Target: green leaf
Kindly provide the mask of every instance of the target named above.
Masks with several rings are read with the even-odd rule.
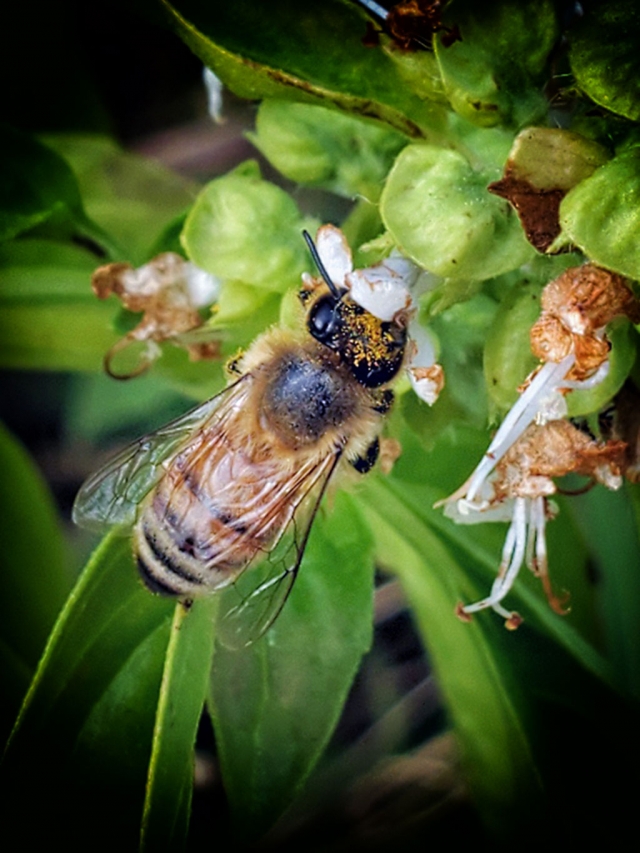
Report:
[[[214,609],[218,601],[214,596],[194,602],[188,609],[181,604],[176,606],[167,651],[155,723],[141,834],[141,850],[182,850],[188,829],[194,773],[193,749],[208,685],[213,646]]]
[[[382,565],[394,571],[400,579],[420,631],[430,652],[461,749],[462,757],[473,796],[489,823],[506,835],[520,823],[522,803],[540,805],[542,798],[529,736],[523,719],[524,703],[517,679],[502,649],[493,640],[493,627],[479,619],[468,625],[455,619],[454,610],[462,589],[473,595],[472,589],[454,555],[414,511],[408,511],[408,501],[379,479],[367,489],[366,516],[375,534],[377,555]]]
[[[297,183],[320,187],[350,198],[359,195],[372,202],[378,199],[385,178],[395,157],[406,143],[406,137],[392,130],[320,107],[275,100],[266,100],[261,103],[256,121],[256,133],[248,136],[254,144],[281,173]]]
[[[321,5],[302,6],[295,0],[274,0],[267,4],[258,0],[240,0],[232,4],[210,3],[205,0],[178,0],[172,3],[162,0],[171,24],[194,53],[217,74],[232,91],[244,98],[278,98],[309,102],[340,109],[358,116],[377,118],[410,137],[439,137],[444,125],[444,110],[438,105],[424,102],[406,85],[394,62],[380,48],[370,49],[363,44],[368,18],[356,4],[328,0]]]
[[[491,126],[501,123],[518,127],[537,121],[546,113],[547,105],[540,86],[548,57],[558,35],[557,22],[553,3],[548,0],[502,0],[480,4],[466,0],[454,0],[447,5],[443,22],[459,27],[461,39],[452,43],[441,35],[434,38],[434,46],[445,90],[453,108],[468,121],[484,126]]]
[[[29,135],[5,126],[0,126],[0,240],[7,240],[47,220],[55,214],[63,214],[81,221],[85,219],[77,183],[71,170],[64,160],[49,148]]]
[[[570,505],[577,524],[584,536],[596,565],[598,581],[595,590],[609,655],[621,690],[639,700],[640,696],[640,616],[637,603],[640,598],[640,574],[638,570],[638,556],[640,552],[640,535],[629,493],[633,487],[629,486],[617,492],[609,492],[602,488],[595,488],[584,494],[575,496]]]
[[[199,195],[186,221],[182,236],[182,242],[191,260],[199,266],[222,279],[231,279],[270,291],[283,292],[290,287],[299,287],[301,274],[311,265],[301,231],[306,227],[313,228],[310,222],[304,220],[291,197],[277,186],[261,179],[257,164],[250,161],[225,176],[209,183]]]
[[[114,260],[127,260],[135,267],[147,262],[153,255],[158,243],[167,231],[192,203],[198,188],[155,161],[121,149],[114,140],[104,136],[84,134],[46,136],[46,143],[64,157],[76,176],[87,214],[117,241],[119,248],[110,250]]]
[[[560,205],[560,220],[563,231],[559,240],[574,242],[593,262],[636,279],[640,278],[640,242],[637,237],[640,226],[640,148],[636,147],[622,153],[602,166],[568,193]]]
[[[402,151],[389,175],[381,199],[381,214],[384,222],[401,251],[421,266],[439,276],[472,281],[484,280],[516,268],[532,258],[535,252],[527,242],[517,217],[506,203],[486,191],[487,177],[473,170],[464,157],[456,152],[427,145],[412,144]]]
[[[0,550],[2,554],[2,594],[0,598],[0,653],[3,703],[0,718],[0,737],[5,741],[29,685],[50,630],[69,591],[72,580],[70,573],[66,571],[64,545],[52,498],[41,476],[26,452],[0,423]]]
[[[154,597],[137,579],[128,539],[109,537],[99,546],[72,593],[55,626],[9,742],[2,769],[7,811],[27,847],[32,842],[57,839],[72,848],[86,836],[87,827],[100,828],[101,843],[132,849],[137,843],[156,711],[174,603]],[[38,822],[31,818],[34,800],[39,801],[41,809]],[[33,764],[37,761],[40,771],[34,778]]]
[[[94,296],[90,285],[91,275],[96,266],[96,256],[79,247],[44,240],[26,239],[0,245],[0,364],[6,368],[101,370],[104,355],[117,339],[111,327],[116,304],[102,303]]]
[[[315,522],[296,584],[275,626],[253,646],[234,652],[215,646],[210,701],[225,787],[240,835],[256,838],[272,825],[300,789],[321,754],[336,723],[360,661],[371,644],[373,572],[370,535],[348,494],[336,494],[335,509],[325,518],[322,509]]]
[[[640,31],[640,11],[634,0],[609,0],[605,3],[601,2],[586,4],[582,18],[571,33],[569,57],[573,73],[579,86],[596,103],[615,113],[636,121],[640,118],[640,59],[637,48]]]
[[[507,839],[525,833],[546,835],[573,796],[564,762],[557,762],[558,743],[579,754],[584,745],[579,731],[591,725],[611,674],[607,661],[575,630],[574,616],[560,617],[550,611],[533,576],[519,578],[512,592],[526,621],[517,632],[507,632],[493,613],[478,614],[469,625],[458,621],[453,612],[458,601],[474,601],[484,595],[497,571],[504,524],[456,526],[431,507],[442,486],[458,485],[458,447],[466,453],[471,442],[462,435],[446,436],[427,458],[406,435],[402,437],[404,451],[389,478],[370,477],[360,501],[375,536],[378,561],[398,575],[434,665],[459,745],[473,800],[494,833]],[[584,572],[584,551],[568,518],[564,518],[560,540],[577,578]],[[554,714],[567,705],[571,708],[572,728]],[[552,573],[555,559],[562,561],[562,553],[550,552]],[[548,800],[546,790],[555,791]]]

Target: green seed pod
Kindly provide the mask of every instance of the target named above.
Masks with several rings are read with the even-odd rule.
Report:
[[[565,244],[570,241],[576,244],[594,263],[636,279],[640,278],[640,165],[640,148],[633,148],[621,154],[599,168],[591,176],[580,183],[566,195],[560,206],[560,221],[563,231],[558,240]]]
[[[499,411],[504,411],[511,407],[518,397],[518,387],[535,366],[536,362],[530,347],[529,330],[540,314],[540,303],[541,285],[530,284],[523,286],[515,285],[499,307],[487,337],[483,362],[488,394],[491,401]]]
[[[481,281],[514,269],[532,258],[536,252],[527,242],[517,216],[508,203],[488,192],[486,177],[473,170],[465,158],[458,153],[428,145],[412,144],[402,151],[389,175],[381,199],[381,213],[384,223],[402,252],[427,270],[445,278]]]
[[[291,197],[281,189],[261,178],[257,164],[250,161],[232,172],[209,183],[199,195],[186,221],[181,238],[183,246],[194,263],[224,280],[231,279],[272,291],[283,292],[289,288],[298,286],[302,272],[309,268],[308,252],[300,235],[304,227],[314,230],[314,225],[303,219]]]

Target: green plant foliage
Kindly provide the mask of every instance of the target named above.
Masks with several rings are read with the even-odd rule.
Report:
[[[320,187],[350,198],[359,195],[370,201],[377,202],[385,178],[396,156],[406,143],[406,137],[379,125],[369,124],[324,108],[275,100],[264,100],[261,105],[256,120],[256,132],[249,137],[259,149],[282,174],[300,184]]]
[[[257,164],[249,161],[230,174],[210,183],[198,197],[186,221],[182,235],[182,242],[190,258],[202,268],[223,279],[230,279],[270,291],[280,292],[297,285],[306,266],[306,251],[300,234],[305,227],[312,227],[311,222],[303,219],[294,202],[284,191],[261,178]]]
[[[156,715],[141,831],[141,850],[173,849],[182,850],[187,833],[194,774],[193,750],[209,675],[213,650],[214,611],[217,601],[212,598],[192,603],[187,607],[180,604],[176,606],[166,656]]]
[[[445,17],[446,23],[458,25],[460,40],[451,44],[443,38],[434,38],[434,46],[446,93],[454,110],[468,120],[483,126],[503,124],[521,127],[541,119],[546,111],[546,102],[540,90],[549,54],[556,40],[558,30],[553,2],[506,0],[479,5],[468,0],[456,0],[448,4]]]
[[[66,370],[99,370],[105,353],[117,338],[110,326],[116,305],[98,302],[90,288],[90,277],[97,264],[95,254],[74,245],[51,240],[23,239],[0,245],[0,301],[2,308],[0,319],[0,362],[3,367]]]
[[[630,0],[614,0],[614,2],[598,2],[587,5],[583,19],[576,28],[572,36],[569,56],[572,70],[578,84],[594,102],[612,112],[637,121],[640,117],[639,59],[636,48],[640,27],[640,12],[636,4]]]
[[[640,222],[640,147],[625,151],[602,166],[568,193],[561,204],[560,219],[563,230],[557,242],[572,242],[596,263],[634,278],[640,277],[640,248],[636,239]]]
[[[571,591],[570,613],[553,612],[539,578],[523,567],[505,602],[525,617],[518,632],[506,631],[496,612],[475,612],[469,625],[454,616],[458,607],[483,599],[504,567],[509,498],[487,525],[482,511],[453,520],[433,505],[460,489],[486,454],[492,430],[518,398],[517,389],[537,366],[528,340],[547,283],[587,260],[638,281],[640,193],[636,8],[624,2],[585,4],[582,20],[548,0],[437,3],[413,50],[357,3],[335,0],[305,6],[293,0],[214,2],[208,0],[138,1],[137,7],[164,23],[239,96],[261,101],[249,139],[286,180],[268,181],[252,159],[197,186],[93,133],[100,105],[70,120],[57,90],[38,119],[0,130],[0,367],[13,370],[74,371],[61,431],[80,472],[99,450],[147,432],[219,392],[227,380],[223,363],[272,325],[303,335],[304,310],[297,295],[303,273],[318,274],[300,232],[317,233],[316,200],[330,194],[359,270],[400,252],[419,267],[411,337],[429,329],[446,381],[432,408],[416,397],[403,371],[382,433],[403,450],[395,465],[331,485],[317,513],[295,583],[275,623],[250,646],[228,649],[225,615],[262,580],[249,570],[226,589],[189,603],[154,596],[138,579],[128,536],[106,535],[69,593],[73,572],[50,496],[22,448],[7,432],[0,432],[1,541],[5,559],[0,654],[6,707],[0,722],[9,738],[2,767],[4,824],[26,848],[103,846],[112,850],[182,850],[188,842],[196,733],[203,714],[211,720],[235,841],[216,824],[216,843],[265,844],[274,825],[285,834],[287,812],[332,766],[325,753],[373,636],[374,567],[395,576],[436,673],[447,725],[455,736],[470,801],[487,833],[481,844],[610,843],[633,827],[630,779],[638,766],[640,500],[637,483],[582,492],[584,477],[557,481],[563,493],[545,501],[546,553],[521,543],[522,555],[559,597]],[[162,352],[147,374],[123,386],[102,375],[105,354],[142,319],[112,296],[99,302],[90,288],[95,267],[118,260],[140,267],[162,251],[174,251],[219,280],[215,304],[201,306],[198,333],[220,346],[211,360],[191,361],[181,339],[163,335]],[[611,429],[633,449],[637,441],[637,402],[626,422],[617,394],[638,392],[638,328],[623,316],[598,333],[612,342],[606,379],[566,395],[569,413],[584,430]],[[560,236],[546,255],[529,244],[514,206],[487,189],[504,174],[522,182],[514,205],[540,205]],[[402,829],[431,809],[431,780],[421,776],[403,801]],[[391,738],[398,750],[423,749],[424,729],[413,739]],[[33,22],[38,68],[52,56]],[[363,744],[379,723],[375,693]],[[153,446],[156,455],[178,452],[183,433],[166,448]],[[131,494],[143,500],[147,481],[129,483]],[[286,191],[289,181],[324,192]],[[93,88],[78,80],[78,105]],[[386,443],[380,456],[388,463],[396,445]],[[591,309],[580,303],[570,322]]]
[[[192,50],[238,95],[254,99],[275,97],[336,106],[355,115],[380,119],[408,136],[429,136],[438,134],[445,117],[441,108],[426,103],[407,89],[394,63],[387,57],[365,47],[362,41],[366,31],[366,16],[356,5],[330,0],[321,7],[302,8],[295,0],[276,0],[267,5],[257,0],[244,0],[233,5],[190,0],[173,3],[162,0],[171,24]]]
[[[85,134],[57,134],[46,137],[47,144],[67,160],[76,176],[87,213],[112,237],[117,247],[113,260],[125,260],[136,266],[143,264],[153,255],[161,234],[173,224],[177,217],[182,217],[193,201],[197,188],[156,162],[123,150],[109,137]],[[167,251],[175,247],[163,244],[157,251]]]
[[[32,678],[50,630],[70,588],[71,578],[66,566],[63,540],[56,517],[52,498],[27,453],[4,427],[0,425],[0,503],[2,510],[0,525],[0,546],[2,550],[2,577],[0,654],[3,698],[0,726],[5,740]],[[33,542],[42,542],[42,549],[34,549]]]
[[[2,165],[0,207],[0,240],[4,241],[30,229],[56,215],[73,219],[80,223],[85,220],[79,189],[67,163],[50,149],[30,136],[3,125],[0,129],[0,161]]]
[[[151,597],[136,577],[127,538],[106,538],[89,563],[57,621],[11,737],[3,765],[4,778],[12,779],[9,815],[23,828],[25,844],[32,835],[37,840],[41,833],[68,833],[73,845],[91,825],[100,826],[105,838],[128,840],[129,847],[137,844],[158,694],[161,682],[173,608],[171,602]],[[27,815],[34,796],[43,798],[42,822],[29,821]],[[36,783],[28,768],[39,755],[43,769]],[[112,789],[117,779],[117,795]]]
[[[363,654],[370,648],[372,632],[372,546],[370,533],[349,496],[339,493],[330,514],[316,520],[299,578],[282,614],[268,635],[248,648],[233,652],[217,644],[214,656],[209,699],[228,796],[239,833],[246,838],[259,837],[287,807],[315,765],[334,728]],[[320,665],[330,659],[331,667]]]

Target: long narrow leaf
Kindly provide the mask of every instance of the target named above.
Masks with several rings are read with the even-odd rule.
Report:
[[[281,615],[269,633],[247,649],[232,652],[217,646],[214,655],[210,700],[223,777],[238,832],[248,838],[258,837],[273,824],[300,789],[321,754],[335,726],[361,658],[370,646],[372,625],[372,559],[370,534],[348,495],[339,494],[331,516],[317,518],[298,579]]]
[[[9,825],[14,825],[25,843],[37,841],[43,832],[50,839],[80,839],[87,825],[114,844],[130,845],[137,843],[156,707],[169,633],[172,603],[153,597],[137,579],[128,541],[110,536],[100,545],[71,595],[53,631],[11,737],[1,770]],[[39,821],[30,820],[34,801],[42,803]]]
[[[146,792],[141,839],[141,850],[182,850],[189,822],[189,814],[194,771],[193,750],[197,728],[206,696],[213,648],[213,611],[217,602],[215,597],[195,602],[188,610],[180,604],[176,606],[166,658],[156,718]]]

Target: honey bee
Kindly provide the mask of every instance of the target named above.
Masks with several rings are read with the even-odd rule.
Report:
[[[304,327],[293,333],[276,327],[265,331],[229,369],[234,375],[224,391],[178,419],[130,445],[94,475],[80,489],[72,511],[75,522],[96,530],[110,525],[133,526],[133,552],[141,578],[151,591],[186,601],[236,584],[240,576],[256,576],[248,592],[220,618],[219,628],[224,644],[233,647],[248,645],[264,633],[279,614],[296,579],[314,518],[331,478],[347,465],[364,474],[373,467],[379,452],[379,433],[394,396],[389,386],[403,365],[407,341],[406,322],[401,313],[391,321],[382,321],[352,300],[347,289],[335,286],[325,269],[310,235],[303,232],[322,278],[308,280],[300,295],[305,314]]]

